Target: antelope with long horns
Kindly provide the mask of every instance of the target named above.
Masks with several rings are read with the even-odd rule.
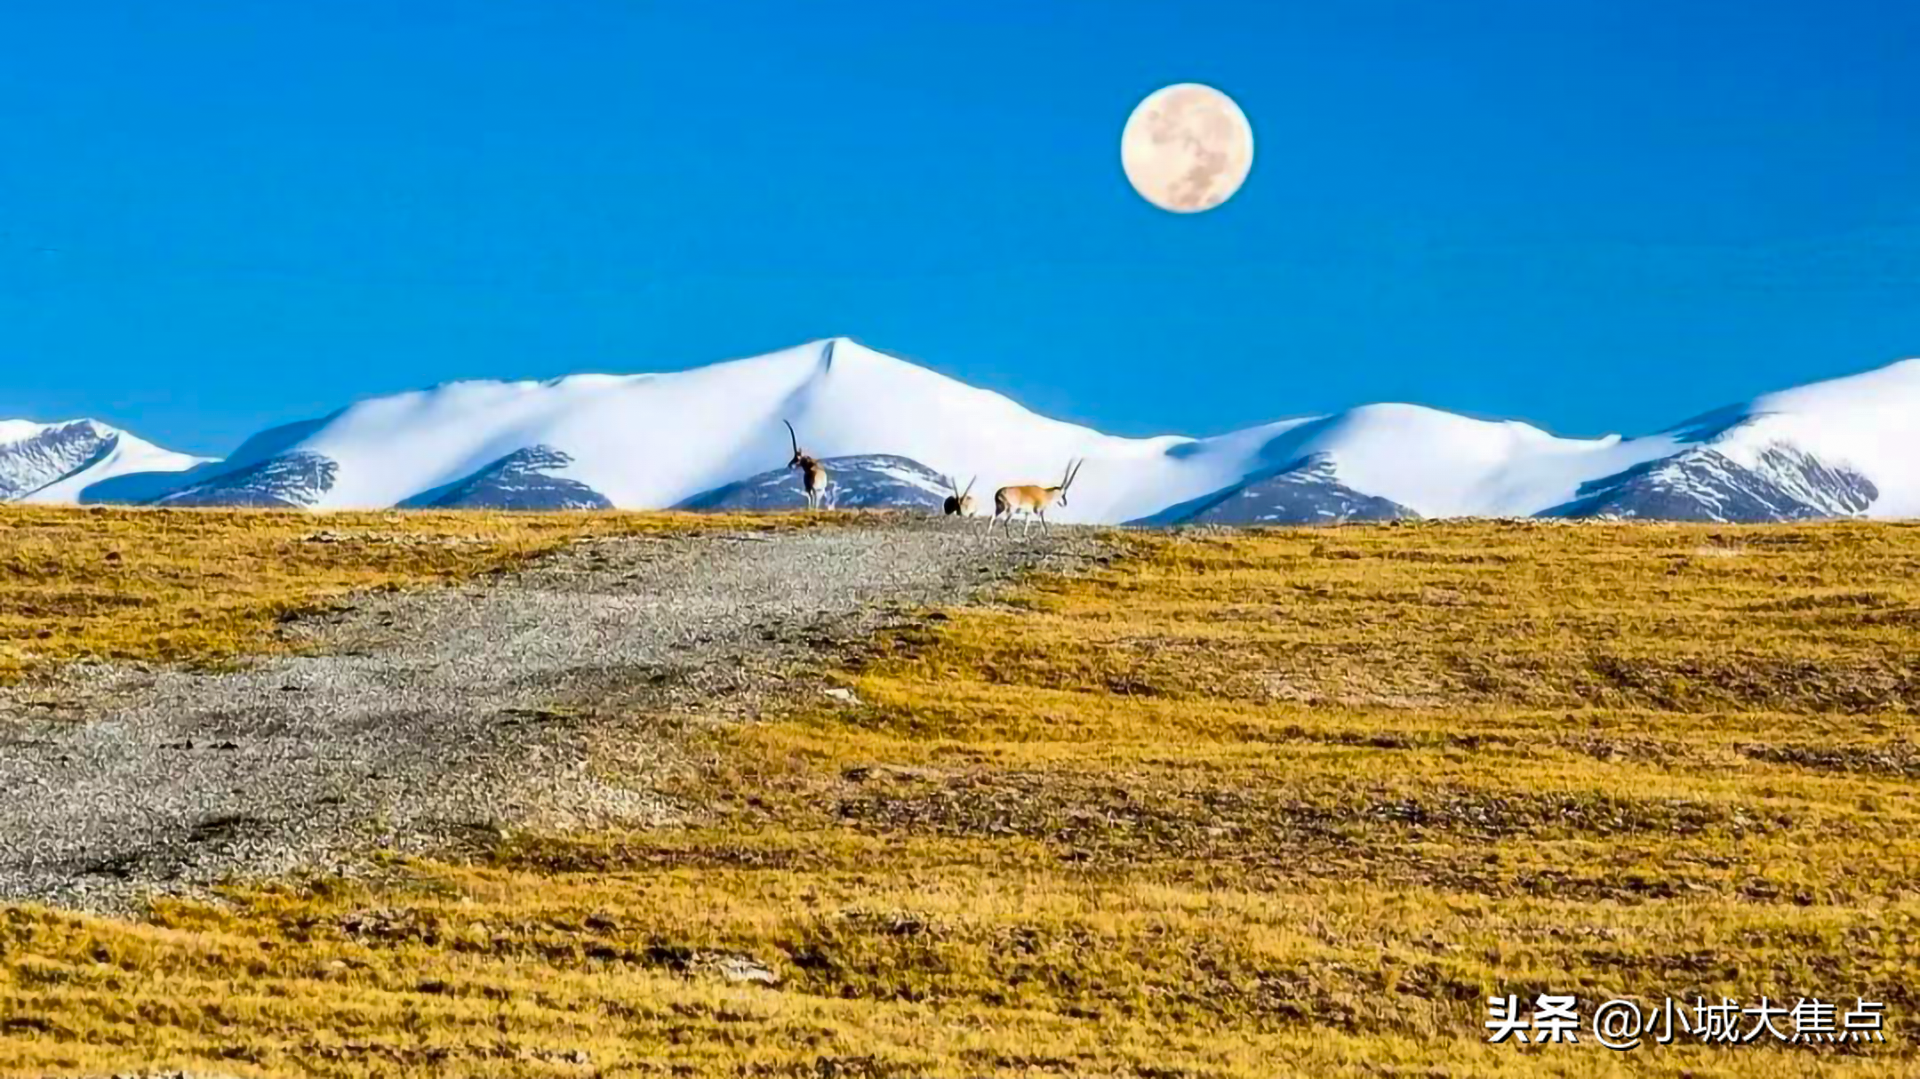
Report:
[[[1085,460],[1069,462],[1061,485],[1049,487],[1026,485],[1003,487],[996,491],[994,498],[994,513],[986,525],[989,534],[994,522],[1004,519],[1004,530],[1011,536],[1011,521],[1015,515],[1023,513],[1029,515],[1021,533],[1026,536],[1034,519],[1038,518],[1043,526],[1043,533],[1051,533],[1044,514],[1053,505],[1067,506],[1067,493]]]
[[[783,420],[789,431],[792,442],[793,454],[788,467],[801,469],[803,488],[809,510],[818,510],[827,490],[828,474],[818,459],[802,451],[797,440],[797,435],[790,421]]]
[[[944,501],[944,515],[949,516],[971,516],[974,503],[970,493],[978,478],[974,477],[963,492],[951,476],[945,477],[951,493]]]

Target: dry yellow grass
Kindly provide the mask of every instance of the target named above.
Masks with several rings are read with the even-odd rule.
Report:
[[[252,1074],[781,1075],[1877,1075],[1918,1072],[1912,1038],[1920,999],[1920,764],[1909,731],[1920,696],[1920,528],[1856,525],[1732,528],[1471,523],[1128,540],[1134,557],[1087,580],[1044,583],[1006,607],[933,616],[840,677],[860,704],[805,709],[741,728],[682,721],[692,760],[673,791],[709,811],[701,826],[610,835],[514,836],[477,863],[400,862],[375,886],[318,881],[236,891],[229,905],[165,904],[139,925],[20,908],[0,915],[0,1056],[27,1072],[100,1070],[144,1061]],[[1485,1045],[1485,996],[1550,990],[1606,997],[1884,1000],[1890,1020],[1883,1045],[1641,1047]],[[732,984],[718,974],[728,957],[749,957],[780,977],[778,987]]]
[[[662,514],[359,513],[327,515],[249,511],[77,510],[13,506],[0,508],[0,684],[78,659],[208,663],[284,646],[271,635],[279,617],[312,608],[350,591],[454,580],[495,571],[582,537],[715,527],[774,527],[777,520]]]

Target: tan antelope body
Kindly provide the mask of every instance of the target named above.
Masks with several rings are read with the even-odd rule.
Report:
[[[788,467],[799,468],[802,474],[803,488],[809,510],[818,510],[827,488],[828,474],[818,459],[803,452],[798,444],[797,435],[790,421],[783,420],[789,431],[792,442],[793,454]]]
[[[945,478],[951,493],[944,501],[944,515],[949,516],[968,516],[972,513],[974,502],[970,493],[978,479],[977,475],[969,483],[964,491],[959,488],[951,476]]]
[[[1017,514],[1027,514],[1027,520],[1023,528],[1022,537],[1027,534],[1034,519],[1040,520],[1044,533],[1051,532],[1045,517],[1046,511],[1054,505],[1065,506],[1067,493],[1085,461],[1069,462],[1061,485],[1049,487],[1029,485],[1003,487],[996,491],[994,499],[994,513],[985,526],[989,532],[994,522],[1004,520],[1003,529],[1011,536],[1011,521]]]

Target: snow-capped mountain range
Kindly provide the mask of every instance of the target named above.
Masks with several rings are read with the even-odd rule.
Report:
[[[1563,439],[1522,422],[1481,420],[1408,404],[1369,405],[1326,416],[1290,419],[1211,438],[1120,438],[1038,415],[1005,398],[840,337],[766,355],[666,375],[578,375],[549,382],[462,382],[359,402],[330,416],[261,432],[220,462],[175,454],[90,420],[64,424],[0,423],[0,500],[338,508],[786,508],[800,504],[784,418],[834,474],[839,507],[938,507],[950,476],[963,486],[975,476],[982,507],[1001,484],[1057,482],[1070,458],[1088,461],[1055,521],[1289,523],[1418,517],[1554,515],[1731,521],[1920,516],[1920,359],[1760,397],[1640,438]]]

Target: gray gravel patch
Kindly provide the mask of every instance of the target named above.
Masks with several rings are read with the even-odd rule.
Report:
[[[317,647],[315,654],[261,661],[229,674],[94,665],[69,669],[53,683],[0,691],[0,899],[96,910],[127,910],[158,892],[199,893],[229,878],[306,871],[356,873],[370,849],[431,850],[527,823],[558,827],[670,819],[676,810],[637,782],[609,783],[591,767],[591,746],[617,725],[617,744],[637,772],[672,747],[637,718],[690,704],[749,712],[768,692],[797,692],[796,668],[926,606],[974,599],[1030,569],[1071,572],[1109,553],[1095,531],[1063,529],[1025,541],[985,540],[954,522],[900,520],[842,527],[585,541],[515,574],[452,588],[362,596],[338,610],[285,627]]]

